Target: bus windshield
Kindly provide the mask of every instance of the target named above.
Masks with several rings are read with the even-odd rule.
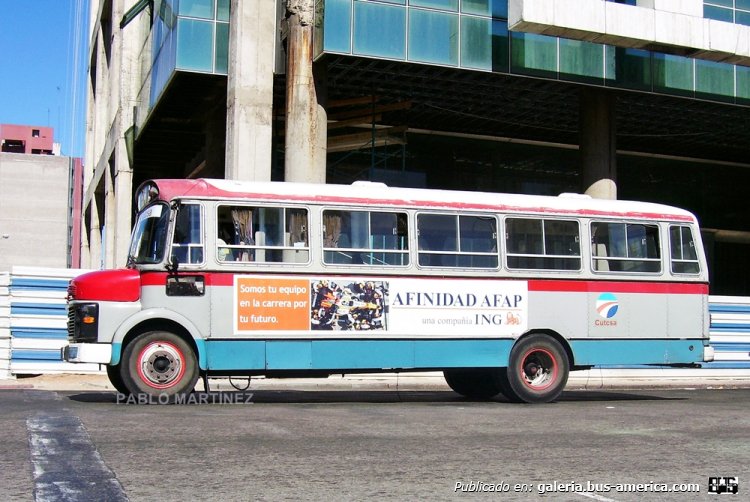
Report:
[[[166,246],[167,232],[169,217],[169,210],[167,204],[156,204],[147,208],[139,214],[134,227],[129,255],[129,261],[134,264],[151,264],[160,263],[163,259]]]

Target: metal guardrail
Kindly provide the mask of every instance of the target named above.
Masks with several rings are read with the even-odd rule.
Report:
[[[0,378],[8,378],[10,374],[11,344],[10,319],[10,274],[6,272],[0,272]]]
[[[66,297],[69,280],[85,271],[74,269],[68,269],[25,267],[14,267],[10,273],[9,296],[10,355],[9,368],[11,375],[62,373],[98,373],[102,371],[98,364],[72,364],[62,361],[60,350],[67,342],[67,324]]]
[[[709,309],[711,317],[710,336],[710,343],[715,349],[715,362],[704,364],[705,368],[715,368],[750,369],[750,298],[746,297],[712,296],[709,299]]]

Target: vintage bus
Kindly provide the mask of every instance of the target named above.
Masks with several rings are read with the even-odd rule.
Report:
[[[126,269],[90,272],[70,281],[68,314],[69,344],[62,350],[65,361],[104,364],[114,387],[123,393],[165,397],[191,392],[200,376],[316,377],[361,372],[442,371],[450,388],[466,397],[483,399],[502,394],[511,401],[548,402],[559,398],[571,371],[602,365],[695,366],[714,357],[708,343],[707,268],[696,217],[684,210],[652,203],[600,200],[569,193],[558,197],[398,188],[371,182],[330,185],[195,179],[147,181],[136,192],[137,211]]]

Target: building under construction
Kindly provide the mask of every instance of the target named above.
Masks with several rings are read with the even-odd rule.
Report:
[[[383,181],[390,185],[535,194],[585,192],[592,196],[661,202],[687,208],[700,218],[710,262],[712,294],[750,295],[750,230],[745,191],[750,175],[750,2],[685,0],[91,0],[84,222],[83,266],[124,266],[131,226],[133,191],[145,179],[211,177],[232,179],[349,183],[355,180]]]

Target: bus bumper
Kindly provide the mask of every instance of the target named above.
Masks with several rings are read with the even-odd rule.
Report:
[[[71,343],[61,349],[62,355],[62,359],[67,362],[76,363],[90,363],[109,364],[112,359],[112,344],[90,343]]]
[[[704,346],[703,361],[704,362],[710,362],[714,361],[715,357],[715,351],[714,347],[710,346]]]

